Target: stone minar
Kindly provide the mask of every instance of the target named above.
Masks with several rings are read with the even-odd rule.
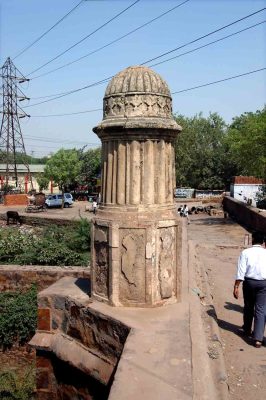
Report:
[[[107,87],[103,102],[103,120],[94,130],[102,142],[102,201],[96,216],[92,222],[92,297],[115,306],[153,307],[180,300],[181,284],[181,221],[177,217],[174,203],[173,192],[175,185],[175,164],[174,141],[181,128],[174,119],[172,113],[172,101],[169,89],[165,81],[156,73],[147,67],[135,66],[125,69],[114,76]]]

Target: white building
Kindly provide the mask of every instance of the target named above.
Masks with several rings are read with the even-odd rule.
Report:
[[[256,207],[256,196],[259,189],[265,182],[261,179],[255,177],[245,176],[235,176],[234,178],[233,176],[233,181],[230,186],[230,196],[242,202],[253,206]]]
[[[16,189],[26,193],[31,189],[31,185],[29,176],[27,168],[24,164],[17,164],[18,186]],[[37,182],[37,177],[44,172],[45,164],[30,164],[29,166],[33,187],[39,193],[39,186]],[[5,184],[6,164],[0,164],[0,189],[2,189]],[[53,182],[50,181],[47,190],[44,190],[45,193],[58,193],[58,188],[53,186]],[[16,180],[15,173],[11,171],[9,178],[8,185],[16,187]]]

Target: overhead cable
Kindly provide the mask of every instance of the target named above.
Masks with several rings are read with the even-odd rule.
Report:
[[[161,54],[161,55],[154,57],[140,64],[141,65],[147,64],[153,61],[166,55],[176,51],[186,46],[194,43],[209,36],[218,32],[248,18],[265,10],[266,8],[266,7],[263,8],[246,16],[239,19],[224,26],[220,28],[210,32],[185,44],[177,47],[166,52]]]
[[[40,36],[34,41],[17,54],[13,59],[14,60],[24,53],[25,52],[35,44],[39,41],[53,29],[58,25],[80,6],[83,1],[84,3],[84,0],[82,0],[66,14],[60,19],[52,26]]]
[[[35,118],[38,117],[58,117],[71,115],[75,115],[89,113],[100,111],[102,111],[102,108],[98,108],[98,109],[85,110],[85,111],[74,112],[61,114],[56,114],[40,115],[33,115],[30,116]]]
[[[173,7],[165,12],[154,18],[141,25],[125,34],[114,40],[90,52],[85,55],[51,70],[37,76],[31,78],[31,80],[39,78],[47,75],[64,68],[92,55],[117,42],[143,28],[147,26],[171,12],[188,2],[191,0],[186,0],[181,3]]]
[[[39,97],[40,98],[45,98],[49,97],[49,99],[26,106],[23,108],[30,107],[52,101],[71,94],[80,91],[84,90],[97,85],[102,84],[109,81],[109,80],[113,78],[114,74],[112,76],[85,86],[77,89],[73,89],[73,90],[45,96]],[[161,64],[167,62],[171,60],[193,52],[200,49],[208,46],[215,43],[223,40],[230,37],[249,29],[253,28],[263,23],[265,23],[265,21],[263,21],[256,24],[250,26],[239,31],[233,33],[224,37],[208,43],[202,46],[196,48],[189,51],[176,56],[169,59],[164,60],[158,63],[150,65],[150,67]],[[181,46],[182,47],[184,47],[190,44],[190,42],[188,43]],[[224,29],[228,26],[226,26],[222,29]],[[54,97],[52,98],[50,100],[50,97]],[[222,28],[219,29],[220,31]]]
[[[57,59],[81,43],[107,25],[113,21],[132,7],[140,1],[141,0],[136,0],[136,1],[127,7],[110,19],[93,31],[87,35],[77,42],[72,45],[68,48],[42,65],[29,73],[27,76],[31,75],[44,67]]]
[[[29,140],[38,141],[43,141],[51,143],[62,143],[62,139],[55,139],[51,137],[50,138],[46,136],[45,137],[37,136],[24,135],[25,138]],[[89,145],[95,145],[95,143],[87,143],[87,141],[65,141],[64,139],[64,144],[71,144],[76,143],[83,144],[85,143]]]
[[[171,93],[172,95],[181,93],[193,90],[204,87],[219,83],[234,79],[244,76],[256,73],[262,71],[266,69],[266,67],[264,67],[262,68],[244,73],[226,78],[219,80],[196,86],[189,88],[181,90],[174,92]]]
[[[248,30],[258,26],[265,23],[266,21],[266,20],[263,21],[258,23],[250,26],[246,28],[240,30],[229,35],[223,37],[214,41],[208,43],[204,45],[200,46],[188,51],[159,62],[149,65],[149,67],[153,67],[167,62],[185,55],[196,51],[209,46],[216,43],[224,40],[231,37]]]
[[[180,90],[179,91],[171,92],[171,95],[173,95],[193,90],[212,85],[223,82],[252,74],[259,72],[260,72],[266,69],[266,67],[265,67],[247,72],[229,77],[214,81],[203,84],[189,88]],[[102,109],[91,109],[93,110],[89,110],[71,113],[58,114],[46,115],[34,115],[30,117],[39,117],[37,118],[45,117],[49,117],[58,116],[56,117],[62,116],[86,113],[97,111],[102,111]]]
[[[62,97],[64,97],[73,93],[75,93],[97,85],[102,84],[107,82],[114,77],[113,76],[113,75],[109,77],[99,81],[93,83],[88,85],[68,92],[64,92],[60,94],[56,97],[54,97],[51,99],[46,100],[36,103],[29,105],[23,107],[25,108],[30,107],[41,104],[58,99]]]

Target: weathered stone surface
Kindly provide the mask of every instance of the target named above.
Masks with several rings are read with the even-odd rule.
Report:
[[[83,346],[89,349],[92,353],[101,358],[107,360],[110,364],[114,365],[119,358],[123,348],[124,343],[129,332],[128,327],[118,321],[107,317],[90,308],[91,300],[89,296],[80,289],[81,284],[77,285],[75,278],[63,278],[38,294],[38,301],[39,309],[47,308],[51,315],[51,333],[55,333],[60,332],[72,338]],[[42,345],[42,349],[47,349],[51,344],[44,341],[51,336],[42,336],[42,332],[38,332],[39,341],[43,340]],[[63,303],[64,298],[65,307],[56,307]],[[36,343],[32,343],[36,348]]]
[[[121,264],[120,287],[120,300],[122,304],[126,304],[128,301],[144,303],[145,301],[145,231],[140,229],[123,229],[120,234],[121,234],[120,244]]]
[[[42,330],[49,331],[51,330],[51,320],[50,309],[48,308],[38,308],[38,320],[37,324],[38,330]]]
[[[93,221],[92,234],[94,245],[92,257],[92,293],[94,298],[116,306],[131,306],[150,307],[180,300],[180,269],[177,275],[177,247],[180,243],[181,230],[174,207],[173,192],[175,184],[174,141],[181,128],[173,117],[170,91],[166,83],[157,73],[146,67],[134,66],[125,69],[113,77],[106,90],[104,98],[104,111],[103,120],[94,130],[102,141],[102,203]]]
[[[100,296],[107,300],[108,296],[108,286],[109,282],[108,265],[109,254],[108,237],[108,231],[106,227],[99,227],[99,226],[95,229],[94,236],[94,254],[96,255],[95,262],[95,271],[93,275],[93,283],[95,288],[95,292]]]
[[[79,267],[36,266],[7,265],[0,265],[0,292],[8,291],[25,290],[30,288],[32,284],[36,284],[38,291],[42,290],[46,288],[55,282],[59,279],[65,276],[72,276],[78,278],[85,278],[90,279],[90,267],[85,268]]]
[[[119,73],[112,79],[108,85],[105,93],[103,106],[104,112],[104,118],[101,124],[95,130],[113,126],[127,128],[139,128],[150,127],[154,128],[158,127],[171,129],[175,130],[180,128],[172,117],[172,104],[170,92],[166,83],[159,74],[144,66],[135,66],[127,68]]]
[[[162,228],[158,230],[159,238],[159,274],[160,290],[161,298],[164,299],[169,298],[175,294],[176,289],[175,285],[176,267],[176,258],[175,254],[176,250],[175,237],[175,232],[173,227],[169,228]]]

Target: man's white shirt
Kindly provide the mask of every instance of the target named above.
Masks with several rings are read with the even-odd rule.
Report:
[[[238,266],[237,271],[236,280],[241,280],[242,282],[245,278],[249,278],[257,280],[266,280],[266,249],[260,245],[253,245],[252,247],[244,250],[241,253],[238,260]]]

